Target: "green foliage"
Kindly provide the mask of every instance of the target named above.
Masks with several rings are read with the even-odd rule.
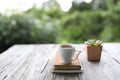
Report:
[[[85,44],[89,46],[101,46],[102,42],[101,40],[92,39],[90,40],[85,41]]]
[[[48,21],[44,24],[40,22],[40,21],[35,19],[34,22],[35,20],[34,25],[34,27],[32,27],[31,39],[31,43],[55,43],[56,41],[57,32],[55,28],[55,25],[51,22]]]
[[[62,21],[64,22],[62,22],[61,31],[62,31],[61,35],[62,35],[61,39],[65,39],[69,42],[73,42],[74,41],[76,43],[84,42],[86,40],[90,38],[99,38],[99,36],[98,36],[103,30],[104,29],[103,24],[103,17],[101,13],[101,11],[89,11],[89,15],[87,11],[81,12],[76,11],[74,12],[73,13],[68,15],[69,16],[64,17]]]
[[[87,3],[83,2],[79,3],[75,2],[72,2],[72,7],[70,8],[70,12],[79,11],[87,11],[92,10],[92,3]]]
[[[38,43],[55,43],[56,39],[56,34],[57,36],[56,29],[54,27],[56,26],[51,22],[45,21],[45,23],[41,23],[40,20],[37,19],[33,17],[26,14],[21,14],[23,15],[19,15],[5,16],[0,16],[0,51],[2,51],[15,44],[27,44],[32,43],[32,44],[36,43],[40,44]]]
[[[30,20],[28,16],[24,15],[25,16],[17,15],[13,15],[8,17],[6,16],[1,16],[0,19],[0,48],[2,49],[7,48],[12,45],[15,44],[25,43],[29,43],[30,33],[31,35],[31,29],[32,25]]]
[[[99,9],[104,10],[108,10],[109,6],[107,3],[107,1],[109,1],[111,0],[92,0],[93,5],[92,3],[93,10],[94,9]],[[108,3],[110,4],[111,2]]]
[[[10,46],[16,44],[26,44],[30,43],[34,44],[35,43],[39,44],[44,43],[82,43],[87,40],[90,39],[99,39],[105,42],[120,42],[120,36],[119,32],[120,28],[120,1],[116,0],[113,0],[118,2],[112,3],[112,0],[106,0],[105,2],[107,3],[99,5],[105,5],[103,6],[98,7],[95,11],[93,8],[93,2],[88,4],[86,3],[77,4],[77,5],[73,3],[72,7],[69,12],[64,12],[61,10],[59,5],[57,4],[48,9],[49,10],[43,9],[39,9],[34,7],[25,12],[22,13],[24,14],[17,15],[5,16],[0,14],[0,49],[1,51],[4,50]],[[103,1],[102,4],[104,1],[104,0],[101,1]]]

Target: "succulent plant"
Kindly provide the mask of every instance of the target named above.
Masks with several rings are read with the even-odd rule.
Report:
[[[102,42],[103,41],[99,40],[92,39],[90,40],[85,41],[85,44],[91,46],[101,46]]]

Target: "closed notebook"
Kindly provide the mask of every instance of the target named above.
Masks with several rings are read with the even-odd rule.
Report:
[[[60,54],[57,52],[55,58],[53,68],[56,70],[80,70],[81,68],[80,62],[79,59],[77,59],[73,61],[69,64],[63,64],[62,61]]]

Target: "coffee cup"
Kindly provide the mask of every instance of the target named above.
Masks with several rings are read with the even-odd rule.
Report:
[[[72,45],[66,44],[61,44],[59,47],[59,51],[62,61],[63,64],[68,64],[77,59],[79,54],[81,53],[81,51],[75,50],[75,49]],[[74,53],[76,53],[77,51],[78,53],[75,58],[76,59],[73,59]]]

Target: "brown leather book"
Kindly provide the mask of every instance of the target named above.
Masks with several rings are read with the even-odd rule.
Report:
[[[60,54],[57,52],[55,57],[54,62],[53,68],[56,70],[77,70],[81,69],[81,67],[79,59],[77,59],[73,61],[69,64],[63,64],[62,61]]]

